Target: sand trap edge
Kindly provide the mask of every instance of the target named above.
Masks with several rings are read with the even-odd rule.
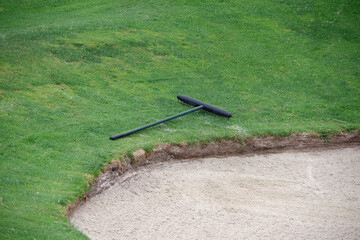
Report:
[[[114,158],[109,164],[105,166],[101,174],[89,184],[91,184],[90,191],[84,193],[82,197],[77,199],[74,204],[69,204],[66,208],[67,217],[69,218],[74,210],[89,198],[99,194],[113,185],[119,177],[129,170],[135,170],[139,167],[159,162],[180,159],[202,158],[206,157],[223,156],[230,156],[254,153],[262,153],[266,152],[271,153],[289,150],[301,150],[319,148],[326,148],[347,146],[360,143],[360,129],[347,132],[339,132],[325,138],[318,134],[313,132],[309,133],[295,133],[288,136],[258,136],[245,138],[244,140],[235,139],[224,139],[220,141],[215,141],[207,143],[198,143],[190,145],[186,143],[176,144],[161,144],[147,152],[143,149],[139,149],[133,152],[131,156],[126,156],[124,162]]]

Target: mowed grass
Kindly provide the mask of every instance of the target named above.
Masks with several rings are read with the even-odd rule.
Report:
[[[65,207],[89,189],[88,181],[94,178],[103,166],[113,158],[118,158],[139,148],[150,149],[160,143],[209,141],[217,139],[258,135],[285,135],[295,132],[313,131],[326,135],[339,131],[359,130],[360,122],[359,37],[360,1],[291,0],[213,1],[101,1],[97,0],[77,1],[8,1],[0,0],[0,239],[82,239],[86,238],[68,223]],[[189,109],[176,101],[176,94],[185,94],[231,111],[233,118],[227,119],[202,111],[191,114],[116,141],[107,140],[110,136]]]

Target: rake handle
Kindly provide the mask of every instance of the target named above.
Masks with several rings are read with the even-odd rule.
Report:
[[[112,140],[115,140],[122,137],[126,136],[141,130],[154,126],[162,123],[173,119],[190,113],[201,109],[204,108],[204,105],[201,105],[186,111],[180,113],[166,118],[143,126],[132,130],[126,131],[128,132],[121,133],[117,135],[112,136],[108,139]]]

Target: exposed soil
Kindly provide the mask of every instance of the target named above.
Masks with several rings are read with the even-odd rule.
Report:
[[[351,147],[293,150],[274,153],[247,154],[240,156],[195,159],[161,162],[130,170],[117,179],[116,183],[100,194],[92,196],[84,203],[77,207],[70,217],[70,221],[81,231],[92,239],[270,239],[360,239],[360,145],[349,144]]]
[[[80,199],[76,204],[68,207],[68,213],[71,214],[73,208],[83,201],[102,192],[114,184],[120,176],[130,169],[137,168],[141,166],[177,159],[182,159],[201,158],[215,156],[233,156],[251,153],[267,153],[288,150],[319,148],[327,148],[345,146],[360,143],[360,131],[356,130],[351,132],[341,132],[328,138],[323,138],[315,133],[297,133],[287,137],[270,136],[260,137],[251,137],[246,139],[242,142],[235,139],[228,139],[220,141],[207,143],[199,143],[192,145],[185,143],[172,145],[170,144],[163,144],[156,147],[149,152],[146,152],[142,149],[133,152],[133,159],[126,157],[124,162],[115,159],[107,166],[105,170],[94,182],[90,191],[84,195],[84,199]]]

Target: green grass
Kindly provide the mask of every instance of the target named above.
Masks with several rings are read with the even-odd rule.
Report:
[[[290,133],[315,131],[326,135],[337,131],[360,129],[359,37],[360,3],[355,0],[330,1],[326,0],[184,1],[116,1],[112,0],[54,1],[35,0],[13,1],[0,1],[0,239],[82,239],[86,238],[69,224],[65,216],[65,207],[89,188],[86,179],[99,173],[101,167],[113,157],[129,153],[138,148],[149,149],[159,143],[193,142],[251,135],[285,135]],[[233,113],[233,118],[226,119],[204,112],[197,112],[116,141],[108,141],[110,136],[188,109],[176,101],[176,94],[185,94],[223,108]]]

